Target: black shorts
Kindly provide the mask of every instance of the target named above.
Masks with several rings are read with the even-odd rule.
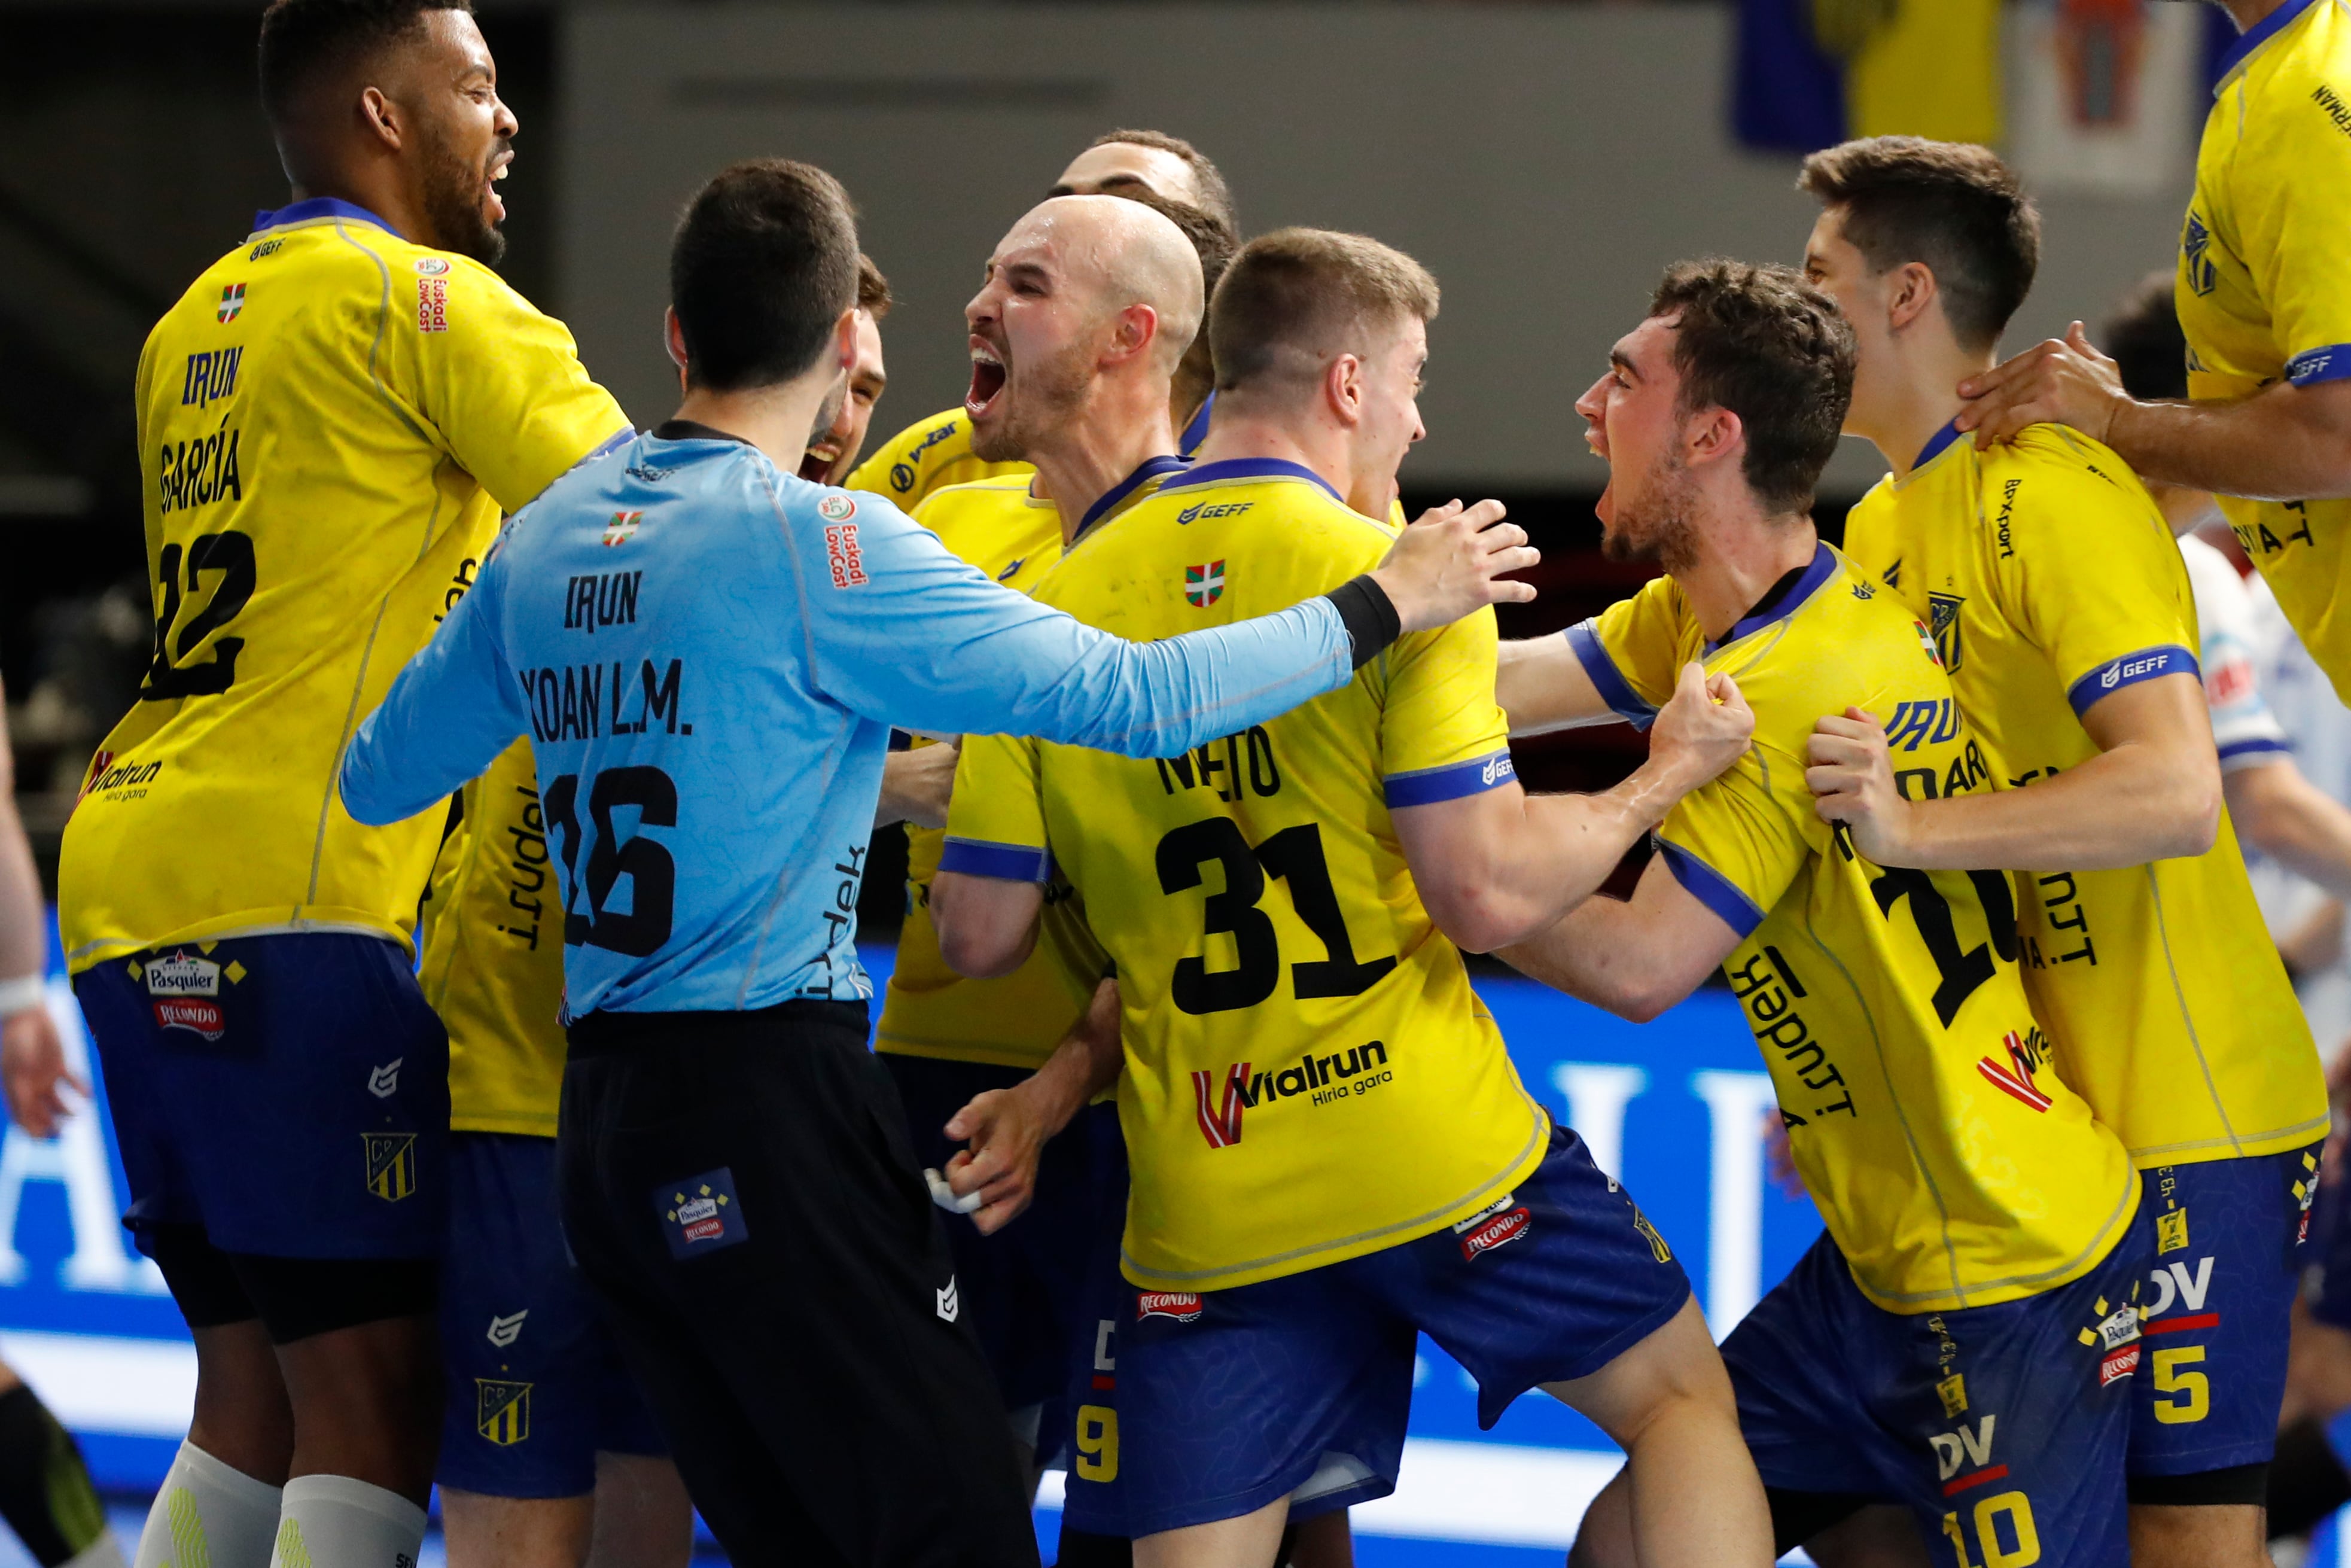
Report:
[[[907,1136],[904,1110],[886,1070],[867,1050],[863,1005],[800,1000],[751,1013],[593,1014],[572,1026],[559,1149],[565,1230],[697,1505],[734,1563],[1031,1568],[1038,1560],[1027,1486],[995,1385],[964,1315],[950,1253]]]

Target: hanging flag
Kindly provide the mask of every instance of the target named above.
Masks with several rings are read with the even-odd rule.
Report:
[[[2150,4],[2148,0],[2035,0],[2018,12],[2014,34],[2013,162],[2034,189],[2141,198],[2168,194],[2184,186],[2204,105],[2199,94],[2206,30],[2202,7]]]
[[[1733,120],[1740,141],[1755,148],[1805,152],[1855,136],[1910,134],[1951,141],[1991,142],[2001,134],[2001,0],[1740,0],[1734,59]]]

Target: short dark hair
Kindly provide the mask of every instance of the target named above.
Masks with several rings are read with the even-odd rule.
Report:
[[[1208,325],[1219,391],[1245,388],[1272,378],[1310,373],[1335,353],[1356,350],[1364,331],[1408,319],[1434,320],[1441,299],[1436,279],[1414,258],[1364,235],[1293,226],[1261,235],[1243,246],[1220,281],[1210,308]]]
[[[2102,348],[2115,360],[2126,392],[2136,399],[2181,401],[2188,398],[2187,342],[2177,311],[2174,272],[2168,268],[2150,273],[2125,295],[2101,327]]]
[[[733,164],[708,182],[689,203],[673,240],[670,265],[671,298],[686,347],[688,386],[716,391],[748,390],[791,381],[816,364],[839,318],[857,301],[859,253],[852,204],[838,180],[812,165],[782,159],[761,159]]]
[[[1710,258],[1670,267],[1652,295],[1650,315],[1677,317],[1674,362],[1681,379],[1679,403],[1685,413],[1717,406],[1738,415],[1745,430],[1744,478],[1760,501],[1776,514],[1809,510],[1821,473],[1835,449],[1851,396],[1856,353],[1853,332],[1834,304],[1792,268]]]
[[[1854,141],[1812,154],[1804,162],[1798,185],[1844,214],[1844,234],[1876,273],[1913,261],[1926,265],[1935,275],[1948,320],[1962,347],[1980,351],[1991,348],[2032,287],[2040,252],[2040,216],[2013,172],[1986,147],[1903,136],[1886,136]]]
[[[302,96],[328,75],[350,69],[418,27],[426,13],[447,10],[472,13],[471,0],[272,0],[261,19],[257,55],[259,88],[264,111],[274,127],[282,127],[293,118]]]
[[[1190,166],[1201,200],[1199,204],[1238,235],[1238,213],[1230,190],[1217,165],[1187,141],[1156,130],[1142,129],[1121,129],[1102,133],[1089,144],[1089,148],[1114,144],[1136,145],[1171,153]]]
[[[887,315],[895,301],[887,280],[869,256],[861,252],[857,259],[857,280],[856,305],[877,320]]]

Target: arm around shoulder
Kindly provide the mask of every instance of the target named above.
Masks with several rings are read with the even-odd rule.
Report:
[[[1663,853],[1646,866],[1631,899],[1593,898],[1538,935],[1499,951],[1498,956],[1530,977],[1634,1022],[1650,1022],[1694,991],[1733,952],[1744,936],[1681,883]]]

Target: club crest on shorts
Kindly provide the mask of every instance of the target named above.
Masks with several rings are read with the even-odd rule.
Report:
[[[499,1447],[510,1447],[527,1440],[530,1434],[530,1397],[534,1385],[530,1383],[476,1378],[476,1433]]]
[[[1156,1317],[1165,1318],[1181,1322],[1194,1322],[1200,1317],[1204,1309],[1200,1295],[1196,1292],[1164,1292],[1142,1291],[1137,1294],[1137,1321]]]
[[[729,1167],[719,1167],[675,1184],[667,1184],[653,1190],[653,1202],[673,1257],[681,1260],[724,1249],[747,1239],[747,1232]]]
[[[1185,576],[1185,591],[1187,602],[1195,608],[1203,608],[1214,604],[1221,598],[1225,589],[1225,560],[1217,559],[1205,564],[1186,566]]]
[[[1635,1205],[1634,1209],[1634,1225],[1648,1242],[1654,1257],[1660,1263],[1673,1262],[1673,1255],[1667,1243],[1642,1211]]]
[[[1518,1204],[1512,1192],[1453,1226],[1465,1262],[1528,1234],[1531,1225],[1531,1214],[1526,1206]]]
[[[362,1133],[366,1188],[371,1194],[387,1202],[402,1201],[413,1194],[415,1181],[414,1134]]]

